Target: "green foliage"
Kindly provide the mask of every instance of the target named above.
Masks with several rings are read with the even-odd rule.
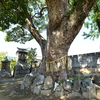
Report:
[[[83,77],[72,77],[68,79],[71,81],[80,80],[78,79],[82,80],[85,78]]]
[[[86,38],[84,39],[89,38],[93,40],[96,38],[98,38],[100,35],[100,1],[98,0],[97,1],[93,7],[87,18],[87,20],[88,21],[84,22],[85,27],[91,30],[90,31],[89,33],[84,32],[83,36]]]
[[[69,80],[74,81],[74,78],[69,78]]]
[[[0,68],[1,66],[1,61],[7,56],[7,52],[2,52],[4,51],[0,52]]]
[[[36,48],[32,49],[34,48],[30,48],[29,52],[28,53],[28,57],[27,58],[28,64],[31,64],[31,60],[32,62],[33,58],[34,60],[37,54],[36,51]]]
[[[16,58],[12,59],[12,58],[9,59],[10,63],[10,70],[13,71],[14,71],[14,68],[16,64]]]
[[[1,26],[0,30],[5,31],[7,33],[7,37],[6,35],[5,40],[9,42],[12,41],[23,43],[26,43],[24,42],[29,41],[33,39],[33,37],[28,30],[27,27],[25,20],[31,15],[31,17],[35,27],[41,32],[46,28],[47,12],[46,10],[43,10],[42,14],[44,15],[40,17],[42,18],[36,18],[41,15],[39,14],[42,7],[46,5],[45,2],[45,0],[2,0],[4,1],[0,1],[0,26]],[[34,17],[35,16],[37,17]]]
[[[74,8],[74,5],[77,0],[69,0],[70,8],[68,13],[66,14],[69,15],[73,12]]]
[[[62,85],[65,80],[66,79],[61,79],[57,81],[59,82],[58,83],[61,85]]]
[[[29,32],[28,30],[23,27],[22,27],[19,25],[17,25],[17,26],[11,29],[6,31],[7,35],[6,34],[5,40],[9,42],[12,41],[19,42],[24,44],[24,43],[33,39],[33,38]]]
[[[2,26],[2,30],[8,29],[11,23],[12,24],[18,24],[25,25],[25,20],[28,15],[27,7],[28,3],[28,1],[26,0],[24,0],[24,3],[23,0],[3,0],[5,1],[1,1],[0,4],[0,19],[2,19],[0,22],[0,26]]]
[[[28,19],[30,15],[33,23],[36,28],[40,33],[45,29],[46,29],[47,23],[47,18],[48,20],[47,13],[47,9],[44,9],[41,14],[40,12],[43,6],[47,5],[46,4],[45,0],[1,0],[0,3],[0,30],[5,31],[7,33],[7,37],[6,35],[5,40],[9,42],[12,41],[23,43],[24,43],[33,39],[33,37],[30,33],[27,28],[26,22],[25,21],[27,17]],[[88,22],[86,22],[84,23],[87,28],[91,29],[89,33],[85,33],[82,35],[86,37],[84,38],[88,38],[89,37],[93,39],[96,37],[99,37],[100,33],[100,0],[97,0],[96,4],[94,6],[88,16]],[[67,16],[71,16],[69,15],[73,12],[75,3],[79,1],[77,0],[69,0],[70,8],[68,14],[67,12]]]

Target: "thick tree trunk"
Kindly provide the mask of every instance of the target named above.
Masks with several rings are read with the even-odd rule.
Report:
[[[68,5],[69,5],[67,0],[46,0],[48,9],[48,13],[49,21],[47,31],[47,44],[46,53],[46,57],[45,61],[48,66],[45,67],[50,67],[45,71],[48,71],[50,75],[54,78],[55,81],[58,81],[63,79],[67,79],[67,75],[66,70],[67,66],[66,65],[67,59],[64,59],[67,58],[68,50],[70,46],[70,45],[69,41],[67,44],[66,35],[66,31],[67,19],[66,15],[69,10],[69,6]],[[65,60],[65,63],[62,65],[63,60]],[[57,67],[60,66],[59,68]],[[65,58],[63,58],[64,56]],[[66,6],[67,5],[67,8]],[[54,68],[55,67],[57,68]]]

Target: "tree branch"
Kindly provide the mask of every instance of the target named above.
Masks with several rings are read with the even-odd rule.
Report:
[[[43,13],[42,13],[45,8],[46,10],[47,6],[43,6],[45,7],[42,7],[39,13],[34,13],[36,14],[31,17],[35,17],[38,18],[42,17]],[[38,15],[40,16],[37,16]]]
[[[27,25],[29,29],[30,32],[35,39],[39,44],[41,46],[45,43],[42,43],[47,41],[42,37],[38,31],[32,23],[31,19],[27,18],[26,19]]]
[[[72,15],[71,13],[69,19],[68,23],[69,27],[68,26],[69,29],[67,30],[74,30],[72,31],[73,37],[73,38],[78,34],[82,26],[84,21],[88,14],[90,10],[96,1],[97,0],[91,0],[93,1],[89,0],[79,0],[75,1],[75,2],[73,6],[74,7],[73,10]],[[73,34],[74,31],[75,34]]]

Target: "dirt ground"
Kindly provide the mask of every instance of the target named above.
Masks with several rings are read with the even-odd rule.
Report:
[[[63,97],[55,97],[54,95],[48,96],[39,95],[33,94],[30,90],[30,88],[23,90],[20,89],[20,85],[21,85],[23,79],[22,78],[16,79],[10,78],[12,79],[4,79],[0,80],[0,100],[88,100],[90,99],[80,98],[79,97],[73,98],[68,98],[67,96]],[[16,92],[12,94],[11,95],[12,92]]]

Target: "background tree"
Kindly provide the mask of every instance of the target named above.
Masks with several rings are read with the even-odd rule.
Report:
[[[7,56],[7,52],[2,52],[4,51],[0,52],[0,69],[2,66],[1,61]]]
[[[28,56],[27,59],[28,64],[30,65],[32,60],[36,58],[37,53],[36,52],[36,48],[30,48],[27,55]]]
[[[16,58],[9,58],[10,64],[10,70],[13,71],[14,71],[14,68],[16,64]]]
[[[93,40],[96,38],[98,38],[100,35],[100,1],[97,1],[93,7],[92,8],[89,14],[88,15],[87,21],[85,22],[84,23],[85,27],[91,30],[90,31],[89,33],[84,32],[83,36],[86,38],[84,39],[89,38]]]
[[[60,80],[61,79],[67,79],[66,67],[67,63],[67,55],[71,44],[79,32],[85,20],[94,4],[95,3],[100,1],[98,0],[33,0],[3,0],[1,1],[0,2],[0,26],[2,26],[2,30],[6,30],[7,34],[6,39],[8,41],[12,41],[24,43],[34,38],[39,44],[41,48],[43,58],[42,61],[41,65],[38,70],[39,74],[43,74],[47,75],[47,74],[51,75],[54,79],[56,81]],[[43,29],[47,28],[47,40],[40,34]],[[100,4],[99,2],[98,6]]]

